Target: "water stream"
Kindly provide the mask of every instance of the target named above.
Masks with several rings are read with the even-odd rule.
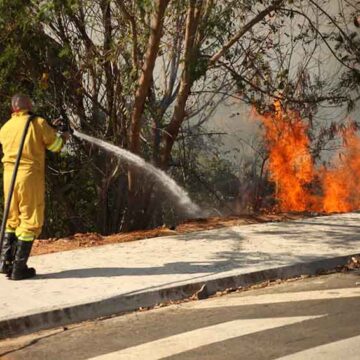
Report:
[[[176,205],[190,217],[197,217],[201,216],[201,209],[196,204],[192,202],[187,192],[181,187],[170,177],[163,171],[148,163],[142,158],[124,149],[99,139],[82,133],[78,131],[74,130],[73,135],[80,139],[84,140],[101,148],[115,155],[119,158],[136,167],[143,170],[146,174],[156,181],[156,183],[162,186],[161,188],[176,202]],[[145,177],[143,181],[147,181]]]

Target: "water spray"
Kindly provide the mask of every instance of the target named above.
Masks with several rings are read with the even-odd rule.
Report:
[[[199,217],[202,213],[200,208],[196,204],[192,202],[187,192],[181,187],[169,176],[163,171],[148,163],[142,158],[129,151],[94,137],[82,133],[76,130],[73,130],[73,136],[86,141],[99,147],[115,155],[135,167],[143,170],[150,176],[157,181],[161,182],[164,187],[166,192],[170,195],[189,217]]]
[[[164,190],[173,198],[178,206],[190,217],[198,217],[202,215],[202,210],[193,202],[191,200],[187,192],[180,186],[168,175],[163,171],[148,163],[142,158],[129,151],[94,137],[82,133],[72,128],[64,108],[61,108],[61,116],[59,125],[57,125],[57,129],[61,132],[70,132],[73,136],[97,146],[102,149],[111,153],[135,167],[144,171],[157,182],[159,182],[164,186]]]
[[[74,136],[80,139],[88,142],[104,150],[109,152],[122,159],[133,166],[144,171],[157,182],[159,182],[163,185],[164,189],[188,217],[199,217],[204,215],[203,211],[191,200],[187,192],[181,187],[168,175],[163,171],[147,162],[142,158],[129,151],[94,137],[82,133],[72,128],[71,123],[67,115],[65,108],[61,106],[60,111],[61,117],[59,118],[61,126],[57,125],[57,129],[61,132],[69,132]]]

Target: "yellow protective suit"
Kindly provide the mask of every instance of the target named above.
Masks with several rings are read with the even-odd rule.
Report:
[[[15,232],[19,240],[26,241],[33,241],[41,232],[44,220],[45,196],[45,149],[55,152],[59,152],[63,146],[63,142],[62,138],[58,136],[56,130],[49,125],[46,120],[40,117],[36,117],[31,121],[25,141],[16,181],[8,218],[6,226],[6,232]],[[13,113],[11,117],[0,130],[0,140],[4,155],[2,159],[4,166],[4,200],[6,201],[16,159],[24,129],[29,115],[27,111]]]

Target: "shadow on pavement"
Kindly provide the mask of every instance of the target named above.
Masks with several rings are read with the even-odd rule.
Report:
[[[33,280],[52,279],[77,278],[117,277],[126,276],[144,276],[180,274],[199,274],[201,278],[203,274],[217,274],[230,271],[235,269],[248,268],[255,265],[261,264],[270,255],[267,253],[257,252],[237,253],[235,254],[230,251],[219,253],[217,257],[225,260],[221,260],[210,262],[177,262],[164,264],[164,266],[152,267],[139,267],[135,268],[115,267],[84,268],[67,270],[52,273],[40,274]],[[278,262],[272,261],[274,267],[287,266],[289,261],[294,259],[294,255],[289,253],[280,254]],[[314,261],[322,257],[315,256],[297,256],[298,263]]]

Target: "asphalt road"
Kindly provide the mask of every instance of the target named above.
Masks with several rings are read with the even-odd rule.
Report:
[[[200,301],[195,301],[148,311],[134,313],[105,320],[81,324],[66,330],[58,329],[16,339],[6,340],[0,343],[0,359],[54,359],[58,360],[67,359],[127,360],[138,359],[205,360],[246,359],[319,360],[360,359],[360,271],[343,274],[336,274],[289,282],[261,289],[235,293]]]

